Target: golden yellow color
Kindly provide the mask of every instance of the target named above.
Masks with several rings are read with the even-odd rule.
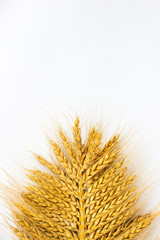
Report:
[[[137,178],[128,168],[125,152],[123,152],[124,146],[120,139],[120,134],[116,134],[106,142],[102,142],[102,131],[93,126],[88,133],[86,139],[82,142],[80,123],[77,116],[72,127],[73,137],[72,141],[60,127],[59,133],[60,143],[56,143],[50,138],[49,143],[56,159],[52,163],[48,161],[42,156],[35,154],[33,155],[39,163],[44,166],[44,171],[36,169],[28,172],[27,176],[33,183],[26,186],[21,192],[19,198],[11,198],[12,205],[11,210],[15,225],[10,227],[18,239],[25,240],[29,239],[34,240],[51,240],[55,239],[66,240],[92,240],[110,240],[115,239],[119,240],[132,239],[146,239],[147,233],[150,229],[150,226],[159,215],[159,211],[151,211],[146,213],[142,213],[143,202],[139,203],[139,199],[144,189],[138,190],[135,182]]]

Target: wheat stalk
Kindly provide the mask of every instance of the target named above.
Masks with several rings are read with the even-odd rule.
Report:
[[[12,206],[11,211],[15,225],[10,227],[18,239],[25,240],[29,239],[40,240],[57,239],[66,240],[68,239],[87,240],[95,239],[100,240],[111,240],[116,239],[120,240],[131,239],[143,239],[143,231],[146,230],[159,215],[159,211],[151,211],[145,214],[140,213],[138,209],[138,200],[143,191],[137,189],[135,182],[137,175],[130,172],[127,165],[125,151],[123,151],[123,146],[120,134],[116,134],[110,139],[106,143],[102,143],[102,138],[103,132],[94,126],[90,130],[85,140],[82,142],[80,122],[77,116],[72,127],[73,137],[74,141],[71,141],[62,128],[59,129],[60,145],[51,139],[49,141],[51,150],[54,154],[57,161],[49,162],[42,156],[34,154],[34,158],[47,170],[29,170],[27,176],[34,183],[26,185],[25,190],[21,190],[19,198],[9,196],[10,202]]]

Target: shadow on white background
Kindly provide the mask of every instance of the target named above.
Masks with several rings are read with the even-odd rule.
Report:
[[[160,164],[159,148],[160,144],[160,39],[160,2],[143,0],[131,1],[71,1],[11,0],[0,2],[0,157],[0,166],[10,173],[16,167],[13,158],[27,146],[34,142],[43,143],[39,139],[41,129],[37,124],[44,109],[51,113],[55,118],[60,112],[73,112],[69,108],[84,112],[91,108],[91,112],[104,110],[105,114],[111,113],[119,119],[122,114],[122,123],[137,125],[140,130],[140,134],[144,134],[148,147],[148,156],[153,156],[148,163],[148,169],[159,168]],[[5,234],[0,236],[1,240],[12,239]]]

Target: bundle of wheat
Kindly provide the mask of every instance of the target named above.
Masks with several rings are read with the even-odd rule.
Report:
[[[21,191],[20,198],[10,198],[12,205],[11,211],[15,224],[14,226],[10,226],[16,237],[25,240],[29,239],[38,240],[60,239],[89,240],[110,240],[115,239],[119,240],[132,239],[145,239],[150,226],[159,215],[159,211],[152,210],[142,214],[141,208],[143,204],[138,205],[140,197],[144,189],[139,190],[135,183],[137,176],[128,170],[125,153],[123,151],[123,144],[121,141],[120,134],[116,134],[103,144],[102,139],[102,131],[93,126],[84,141],[82,141],[80,124],[77,116],[72,127],[73,137],[73,142],[61,127],[59,131],[59,136],[61,144],[58,144],[52,140],[49,141],[50,146],[56,158],[56,161],[50,162],[40,155],[34,154],[37,161],[46,168],[46,171],[35,169],[29,171],[27,176],[34,183],[26,185],[26,189]]]

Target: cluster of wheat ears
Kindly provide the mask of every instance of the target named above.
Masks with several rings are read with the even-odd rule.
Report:
[[[130,171],[125,160],[126,156],[123,150],[123,144],[119,133],[113,135],[110,139],[105,142],[101,141],[103,132],[95,126],[91,127],[87,134],[86,139],[82,142],[80,122],[77,116],[72,126],[73,138],[69,138],[63,129],[59,127],[59,144],[49,138],[50,148],[55,157],[52,162],[46,160],[42,155],[34,154],[34,158],[44,167],[44,170],[36,169],[29,170],[27,176],[34,183],[29,183],[24,189],[20,191],[19,197],[9,197],[12,216],[15,222],[10,227],[17,239],[25,240],[29,239],[34,240],[50,240],[48,239],[75,240],[110,240],[115,239],[119,240],[132,239],[146,239],[149,233],[154,220],[160,215],[159,211],[151,210],[145,213],[142,213],[143,204],[139,204],[139,199],[144,189],[138,190],[135,183],[137,176]]]

